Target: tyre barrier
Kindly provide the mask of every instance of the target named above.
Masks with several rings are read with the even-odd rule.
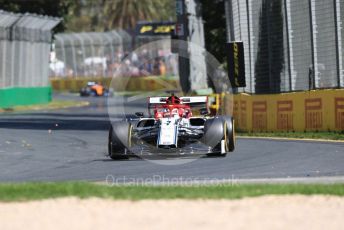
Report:
[[[280,132],[331,131],[344,131],[344,89],[327,89],[325,90],[316,90],[299,92],[275,94],[263,95],[235,94],[232,98],[227,95],[214,95],[213,97],[217,98],[218,103],[212,106],[215,111],[219,114],[226,114],[233,109],[229,114],[233,116],[235,120],[235,125],[237,130],[249,132]]]
[[[105,86],[112,89],[116,91],[148,91],[171,90],[180,88],[178,79],[170,77],[170,78],[166,77],[154,76],[150,76],[148,77],[123,77],[111,78],[97,77],[87,78],[83,77],[71,78],[64,78],[52,79],[50,80],[52,88],[55,91],[62,92],[60,91],[75,92],[79,92],[82,87],[85,87],[89,81],[99,82]]]

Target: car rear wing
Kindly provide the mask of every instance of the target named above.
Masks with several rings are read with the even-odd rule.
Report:
[[[183,104],[185,104],[189,105],[194,115],[199,115],[199,110],[205,108],[209,111],[208,102],[208,96],[191,96],[189,97],[181,97],[181,100]]]
[[[207,108],[208,110],[208,96],[190,96],[186,97],[180,97],[181,104],[185,104],[189,105],[192,109],[201,108]],[[160,105],[165,104],[168,97],[149,97],[148,100],[148,110],[149,110],[156,106],[160,104]]]
[[[168,97],[148,97],[148,104],[165,104]]]
[[[181,97],[181,100],[183,104],[198,105],[205,105],[205,107],[208,103],[208,96],[191,96],[189,97]]]
[[[189,97],[180,97],[181,103],[184,104],[207,104],[208,100],[208,96],[191,96]],[[151,104],[165,104],[168,97],[149,97],[148,99],[148,103]]]

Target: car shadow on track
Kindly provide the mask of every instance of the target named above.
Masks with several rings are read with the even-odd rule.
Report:
[[[13,114],[10,118],[8,114],[5,118],[0,117],[0,128],[11,129],[21,129],[44,130],[73,130],[96,131],[108,131],[111,124],[109,116],[106,114],[99,114],[95,115],[85,114],[73,114],[55,113],[51,114],[39,113],[33,113],[31,114]],[[111,120],[115,120],[130,119],[136,118],[137,117],[131,114],[127,114],[126,116],[121,115],[117,115],[111,116]]]
[[[163,160],[168,161],[178,160],[195,159],[206,159],[223,158],[223,156],[209,156],[205,155],[199,156],[193,156],[186,157],[174,156],[168,155],[170,156],[160,156],[162,155],[156,156],[152,155],[147,157],[141,157],[137,156],[135,157],[131,157],[127,159],[112,159],[106,155],[101,159],[95,159],[91,161],[96,162],[119,162],[138,161],[147,161],[145,160],[154,161],[159,161]]]

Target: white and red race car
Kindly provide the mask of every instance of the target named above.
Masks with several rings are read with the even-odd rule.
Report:
[[[144,117],[142,112],[136,113],[137,118],[130,120],[113,122],[109,131],[108,148],[109,156],[113,159],[120,159],[148,154],[171,155],[190,155],[199,154],[213,156],[226,156],[227,153],[234,151],[235,145],[235,139],[234,122],[232,116],[220,116],[208,117],[208,96],[202,96],[178,97],[173,95],[166,97],[152,97],[148,98],[148,117]],[[200,108],[197,116],[193,114],[196,108]]]

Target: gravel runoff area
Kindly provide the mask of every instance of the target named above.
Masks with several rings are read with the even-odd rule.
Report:
[[[313,196],[291,195],[283,196],[266,196],[233,200],[142,200],[138,201],[101,199],[97,198],[81,199],[72,197],[37,201],[0,203],[0,229],[43,229],[47,230],[58,229],[191,229],[195,228],[200,229],[265,229],[343,229],[344,209],[344,197],[317,195]]]

